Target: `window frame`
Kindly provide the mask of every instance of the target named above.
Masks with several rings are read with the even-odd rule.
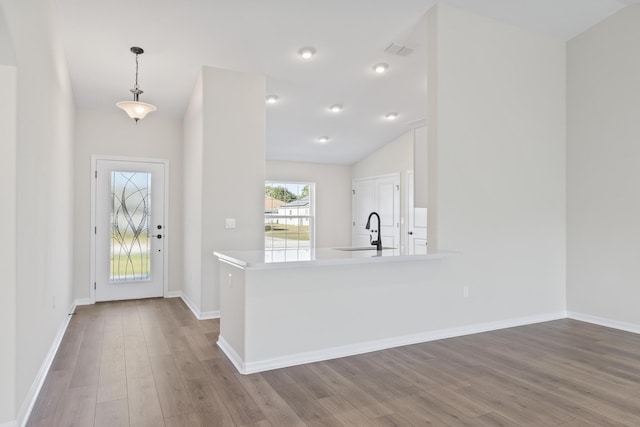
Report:
[[[315,226],[316,222],[315,193],[315,182],[305,181],[283,180],[265,180],[264,185],[266,191],[266,186],[282,186],[286,188],[289,186],[301,186],[299,187],[309,186],[309,210],[308,215],[283,215],[267,213],[265,206],[264,218],[266,226],[272,219],[282,219],[289,220],[300,219],[303,226],[306,219],[309,227],[309,245],[301,247],[299,244],[291,247],[285,244],[285,248],[267,247],[267,232],[265,229],[264,248],[264,252],[287,251],[296,251],[294,252],[306,251],[315,249]],[[297,209],[299,214],[301,209]],[[288,241],[293,239],[284,239]],[[293,210],[286,209],[290,212]]]

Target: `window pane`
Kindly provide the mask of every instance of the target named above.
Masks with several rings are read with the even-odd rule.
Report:
[[[151,250],[150,231],[150,192],[151,174],[136,172],[113,172],[111,176],[112,207],[111,211],[110,282],[127,281],[145,281],[150,279]]]
[[[265,182],[265,250],[308,250],[312,245],[313,226],[311,190],[313,185],[309,183]]]

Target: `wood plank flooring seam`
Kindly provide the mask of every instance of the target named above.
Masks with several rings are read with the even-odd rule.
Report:
[[[48,374],[29,421],[28,427],[89,426],[148,426],[189,427],[246,426],[257,427],[338,426],[375,427],[431,425],[453,427],[477,426],[586,427],[639,426],[640,418],[640,336],[567,319],[435,341],[249,375],[240,375],[214,344],[219,332],[219,320],[196,320],[181,300],[154,299],[103,303],[78,309],[56,356],[57,364]],[[99,387],[117,385],[124,374],[124,394],[103,390],[102,398],[110,401],[98,401]]]

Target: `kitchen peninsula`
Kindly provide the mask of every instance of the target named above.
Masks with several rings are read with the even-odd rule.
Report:
[[[425,333],[436,328],[438,324],[430,314],[430,308],[442,303],[436,296],[442,292],[438,279],[445,254],[409,255],[396,249],[370,250],[352,250],[353,248],[325,248],[312,250],[234,251],[214,252],[220,263],[220,310],[221,316],[219,346],[242,374],[246,374],[426,341]]]

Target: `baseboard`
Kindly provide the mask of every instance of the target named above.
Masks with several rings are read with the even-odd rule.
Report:
[[[625,331],[640,334],[640,325],[624,322],[619,321],[575,312],[568,312],[568,317],[572,319],[607,327]]]
[[[62,340],[72,316],[70,314],[74,312],[77,304],[74,301],[67,312],[69,315],[66,316],[60,326],[52,344],[28,393],[19,411],[15,425],[24,427],[26,424],[45,380]]]
[[[163,298],[181,298],[190,309],[196,318],[200,320],[215,319],[220,317],[220,311],[215,311],[201,312],[193,302],[181,291],[169,291]],[[75,306],[88,305],[94,304],[96,303],[89,298],[75,299]],[[0,427],[4,427],[1,424]]]
[[[200,313],[200,311],[198,307],[191,301],[187,295],[183,293],[180,297],[187,306],[192,312],[197,319],[199,319]]]
[[[94,302],[91,298],[77,298],[79,299],[75,299],[75,306],[90,305],[95,304],[95,300]],[[165,296],[164,294],[164,298],[172,298],[181,297],[182,295],[182,291],[169,291]],[[4,427],[1,424],[0,427]]]
[[[202,320],[215,319],[220,317],[220,311],[213,311],[201,312],[197,305],[190,300],[186,294],[182,293],[180,296],[184,302],[189,308],[198,320]]]
[[[233,360],[239,357],[226,341],[219,339],[218,344],[236,367],[241,374],[248,374],[338,358],[403,346],[485,332],[566,318],[568,314],[564,311],[509,319],[498,321],[432,331],[360,343],[301,353],[253,362],[246,362],[241,359]]]
[[[219,310],[215,311],[201,312],[200,315],[199,319],[202,320],[216,319],[220,318],[220,311]]]
[[[247,374],[244,362],[240,356],[236,352],[227,342],[222,335],[219,335],[217,343],[218,347],[224,352],[227,357],[241,374]]]

